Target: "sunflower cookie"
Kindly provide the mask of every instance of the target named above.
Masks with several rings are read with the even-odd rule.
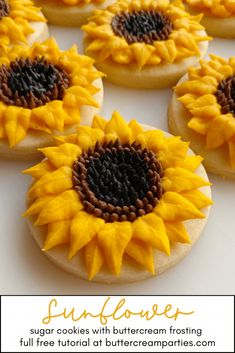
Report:
[[[235,38],[235,4],[234,0],[185,0],[186,5],[188,10],[193,14],[203,13],[202,23],[205,27],[208,33],[213,36],[225,38]]]
[[[0,47],[3,45],[29,44],[30,45],[37,41],[43,41],[47,39],[49,35],[48,27],[46,23],[46,20],[39,8],[35,7],[33,1],[27,0],[0,0]]]
[[[138,88],[162,88],[174,85],[181,76],[186,72],[188,67],[197,63],[200,57],[204,56],[207,50],[209,38],[200,24],[201,16],[190,16],[184,9],[183,5],[178,1],[170,3],[166,0],[151,0],[147,1],[139,0],[134,1],[126,0],[122,0],[104,10],[96,11],[88,24],[81,28],[86,32],[85,41],[86,52],[91,56],[95,58],[97,67],[107,74],[107,78],[112,82],[122,86]]]
[[[191,148],[204,157],[204,164],[208,171],[223,177],[235,179],[235,56],[227,60],[211,54],[211,61],[201,61],[200,67],[194,68],[190,68],[187,75],[180,80],[175,89],[169,109],[169,128],[172,133],[181,135],[186,141],[190,140]]]
[[[114,0],[36,0],[37,4],[42,7],[43,12],[48,20],[50,24],[73,27],[78,27],[87,22],[88,18],[91,16],[92,12],[96,9],[102,9],[116,1]]]
[[[29,160],[40,156],[37,148],[50,145],[53,141],[52,134],[70,134],[75,131],[77,124],[90,124],[94,115],[101,106],[103,98],[102,74],[95,69],[91,58],[78,54],[75,46],[66,51],[61,51],[53,39],[50,39],[41,44],[37,43],[30,47],[25,47],[4,48],[4,56],[0,56],[0,156],[4,158]]]
[[[118,113],[114,113],[110,121],[95,116],[92,127],[78,126],[77,133],[70,136],[56,138],[57,146],[42,149],[45,159],[40,163],[24,172],[33,176],[33,182],[28,192],[28,209],[25,213],[32,233],[38,244],[50,259],[63,269],[82,278],[103,282],[131,282],[145,279],[155,274],[159,274],[180,261],[190,250],[199,237],[206,222],[211,204],[209,182],[205,171],[201,164],[202,158],[193,154],[188,147],[188,143],[182,141],[177,137],[166,135],[161,130],[154,130],[150,127],[142,127],[133,119],[128,125]]]

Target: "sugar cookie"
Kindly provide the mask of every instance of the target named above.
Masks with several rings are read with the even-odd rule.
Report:
[[[196,14],[203,13],[203,17],[201,23],[205,27],[208,34],[216,37],[229,38],[235,38],[235,4],[233,0],[211,0],[207,1],[201,0],[185,0],[187,8],[192,14]]]
[[[27,44],[31,45],[35,42],[41,42],[47,39],[49,35],[48,27],[45,18],[41,12],[39,8],[36,7],[32,1],[28,0],[0,0],[0,49],[2,45],[6,45]],[[0,54],[1,56],[1,49]]]
[[[235,57],[226,60],[211,54],[211,61],[202,61],[200,67],[193,68],[189,69],[188,75],[185,75],[176,86],[169,108],[169,126],[171,133],[182,136],[182,138],[190,141],[192,149],[204,157],[204,164],[208,171],[226,178],[235,179],[235,103],[234,99],[235,79]]]
[[[96,66],[106,74],[108,80],[118,85],[135,88],[162,88],[169,87],[175,84],[178,80],[187,70],[187,68],[198,63],[199,59],[206,54],[209,39],[200,23],[201,16],[190,16],[184,9],[182,3],[178,1],[170,2],[166,0],[154,0],[146,1],[140,0],[134,1],[126,0],[122,0],[103,10],[96,11],[88,24],[81,27],[85,32],[85,37],[84,41],[86,52],[96,60]]]
[[[40,153],[36,149],[50,145],[53,141],[52,134],[70,134],[75,131],[77,124],[90,124],[94,115],[101,108],[103,97],[102,74],[94,68],[92,59],[78,54],[75,46],[66,51],[61,51],[54,40],[50,39],[41,44],[37,43],[30,47],[4,48],[4,55],[0,57],[0,156],[7,159],[28,160],[40,157]]]
[[[50,24],[62,26],[74,27],[78,27],[87,22],[88,18],[92,15],[92,12],[96,9],[102,9],[116,1],[114,0],[36,0],[37,4],[42,7],[43,12],[48,20]]]
[[[181,260],[190,250],[200,235],[209,215],[209,209],[212,202],[210,198],[210,184],[201,162],[202,158],[193,154],[188,147],[188,143],[147,126],[142,127],[133,119],[128,125],[116,111],[109,122],[99,117],[95,117],[91,128],[79,126],[76,134],[62,138],[56,139],[57,146],[42,149],[45,159],[40,163],[24,172],[33,176],[33,182],[28,192],[27,200],[28,208],[25,214],[28,218],[30,229],[38,244],[52,261],[65,270],[84,279],[110,283],[139,281],[161,273]]]

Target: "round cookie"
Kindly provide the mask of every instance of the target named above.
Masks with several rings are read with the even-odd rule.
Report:
[[[185,0],[186,5],[186,9],[191,13],[195,15],[203,13],[203,17],[201,23],[205,27],[208,34],[216,37],[227,38],[235,38],[235,6],[233,0],[214,0],[206,2],[202,0]]]
[[[235,128],[233,88],[235,84],[234,76],[235,70],[235,58],[231,58],[227,60],[211,55],[211,61],[202,61],[200,67],[190,68],[188,74],[181,79],[175,88],[169,108],[168,113],[168,119],[170,132],[175,135],[180,135],[185,141],[190,141],[190,145],[195,152],[203,156],[204,160],[203,163],[207,170],[224,178],[235,179]]]
[[[49,37],[49,32],[46,20],[39,8],[36,7],[32,1],[28,0],[0,0],[0,55],[2,55],[1,51],[1,47],[5,45],[9,45],[26,44],[31,45],[35,42],[41,42],[45,40]]]
[[[103,99],[103,87],[101,78],[102,74],[94,68],[92,59],[78,54],[76,46],[66,51],[61,51],[54,40],[50,39],[41,44],[37,43],[30,47],[5,48],[5,56],[0,58],[0,157],[5,159],[28,160],[39,158],[41,154],[38,149],[52,144],[53,140],[52,135],[70,134],[75,132],[78,124],[91,124],[93,116],[98,112],[102,105]]]
[[[31,232],[37,243],[45,252],[49,259],[64,270],[81,278],[104,283],[115,283],[134,282],[158,275],[174,265],[187,255],[199,237],[206,223],[211,203],[211,193],[207,175],[201,163],[202,158],[193,154],[186,142],[148,126],[141,126],[134,120],[127,124],[118,113],[114,113],[110,122],[96,116],[91,127],[78,127],[77,134],[57,140],[57,147],[46,148],[42,151],[45,157],[44,161],[24,172],[33,176],[33,183],[28,191],[26,215]],[[56,182],[61,176],[63,183]]]
[[[42,10],[48,20],[50,24],[62,26],[75,27],[79,27],[85,23],[86,23],[88,19],[92,14],[95,9],[102,9],[116,1],[114,0],[54,0],[36,0],[37,4],[42,7]]]
[[[140,0],[134,2],[129,0],[122,0],[117,3],[103,10],[96,11],[88,24],[84,25],[82,28],[85,32],[84,44],[87,53],[95,59],[97,67],[107,75],[107,79],[113,83],[123,86],[134,88],[146,88],[148,89],[169,87],[175,84],[178,80],[187,70],[187,68],[198,63],[199,59],[205,55],[208,47],[208,40],[210,39],[200,24],[201,16],[191,16],[185,11],[181,2],[177,1],[171,2],[163,0],[156,1],[152,0],[147,2]]]

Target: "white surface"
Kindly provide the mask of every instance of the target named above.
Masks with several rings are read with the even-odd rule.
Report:
[[[63,272],[50,262],[37,246],[30,234],[25,220],[20,217],[24,211],[25,195],[30,178],[21,174],[22,170],[32,165],[32,163],[23,163],[0,161],[0,226],[1,232],[0,261],[0,294],[143,294],[235,294],[235,278],[234,274],[235,264],[235,219],[234,215],[235,195],[234,182],[222,180],[218,177],[210,176],[213,186],[212,190],[215,204],[212,209],[208,223],[202,236],[189,255],[178,265],[158,277],[146,281],[128,285],[104,285],[83,281]],[[150,91],[125,89],[105,83],[105,100],[103,112],[103,116],[109,118],[113,110],[118,110],[128,120],[134,117],[142,123],[149,124],[167,130],[167,122],[166,115],[168,102],[171,95],[171,90]],[[62,49],[69,48],[74,42],[79,44],[81,53],[81,32],[77,29],[65,29],[53,27],[51,31],[58,41]],[[209,44],[209,52],[226,57],[234,55],[235,40],[221,40],[217,39]]]

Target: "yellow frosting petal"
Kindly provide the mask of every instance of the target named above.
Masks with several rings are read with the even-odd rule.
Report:
[[[47,60],[53,63],[58,63],[61,53],[59,47],[54,38],[50,38],[45,41],[46,42],[41,43],[37,42],[31,46],[29,50],[29,55],[26,51],[24,56],[28,56],[32,59],[35,57],[43,57]],[[19,53],[16,54],[19,55]]]
[[[145,66],[155,49],[151,46],[144,43],[134,43],[136,44],[132,44],[132,50],[136,58],[137,64],[140,69],[144,66]]]
[[[230,15],[229,10],[228,12],[226,8],[224,5],[220,5],[218,6],[214,8],[213,7],[211,13],[216,16],[223,17],[229,17]]]
[[[47,195],[40,198],[36,199],[36,201],[32,204],[30,206],[24,214],[24,216],[29,216],[39,214],[44,207],[48,204],[48,202],[54,199],[54,196],[52,195]]]
[[[197,95],[195,94],[187,93],[177,98],[177,99],[187,107],[189,103],[190,105],[197,97]],[[178,90],[177,85],[175,88],[175,91]]]
[[[75,108],[79,107],[83,105],[87,105],[99,108],[99,104],[96,102],[92,96],[85,88],[77,86],[73,86],[66,90],[66,92],[63,99],[63,104],[69,107]]]
[[[58,146],[62,144],[68,143],[73,144],[77,144],[77,141],[78,137],[76,133],[74,134],[62,136],[54,136],[54,140],[56,145]]]
[[[180,222],[165,222],[165,227],[167,235],[171,243],[175,243],[177,242],[182,243],[186,243],[190,244],[191,242],[191,240],[188,234],[184,225]]]
[[[197,80],[189,80],[191,81],[187,81],[183,82],[175,87],[175,91],[177,94],[177,95],[181,96],[189,93],[197,95],[203,95],[212,94],[216,91],[215,87],[208,83],[206,83],[202,81],[198,82]]]
[[[181,141],[179,137],[173,137],[165,139],[165,143],[163,143],[162,148],[158,151],[157,156],[163,167],[163,168],[174,167],[175,167],[181,163],[186,157],[188,149],[189,143],[188,143]]]
[[[98,58],[99,61],[103,61],[107,59],[108,57],[112,55],[113,52],[118,51],[121,49],[125,48],[127,46],[125,42],[122,38],[116,37],[110,37],[109,35],[109,39],[106,42],[105,46],[103,46],[99,53]],[[90,45],[88,50],[92,50],[93,45]],[[97,48],[94,49],[97,50]]]
[[[107,121],[101,117],[97,115],[93,118],[92,127],[92,128],[99,129],[103,130],[104,131],[107,124]]]
[[[196,99],[194,99],[192,104],[188,104],[187,107],[192,115],[208,119],[209,118],[213,118],[220,114],[220,105],[218,104],[215,96],[210,94],[207,94],[203,96]]]
[[[224,65],[222,64],[218,61],[213,61],[213,60],[208,62],[203,60],[200,62],[201,66],[201,73],[205,75],[208,75],[215,78],[219,81],[220,81],[226,77],[228,74],[228,76],[232,74],[232,72],[231,67],[230,67],[226,64]]]
[[[46,104],[46,105],[35,108],[32,110],[30,122],[30,128],[35,130],[44,131],[49,131],[54,130],[63,131],[64,127],[64,118],[65,114],[62,101],[57,101],[57,100]]]
[[[104,138],[104,133],[103,131],[99,129],[95,129],[87,126],[79,126],[77,130],[78,133],[77,140],[78,145],[85,151],[86,151],[90,148],[92,148],[95,146],[96,142],[98,142],[102,143]]]
[[[142,241],[138,239],[133,238],[128,244],[125,250],[125,253],[132,257],[136,262],[140,264],[153,274],[155,274],[155,271],[153,257],[153,251],[151,246]]]
[[[159,217],[165,221],[174,222],[178,222],[183,221],[189,219],[201,218],[205,218],[205,215],[201,212],[190,202],[182,196],[174,192],[167,192],[163,194],[163,195],[158,204],[154,210]]]
[[[156,41],[154,44],[154,46],[156,50],[156,52],[162,60],[163,61],[168,63],[172,63],[174,62],[177,55],[177,49],[174,40],[170,39],[171,40],[163,41]]]
[[[212,120],[211,118],[207,119],[198,117],[192,117],[188,123],[187,126],[192,129],[198,133],[202,135],[206,135],[210,128],[210,124],[211,124]]]
[[[217,117],[211,122],[210,127],[207,134],[207,139],[206,143],[208,148],[215,148],[222,145],[223,144],[228,141],[231,137],[235,135],[235,121],[234,117],[230,114],[226,114],[228,115],[222,115]]]
[[[2,125],[3,123],[5,133],[9,141],[10,148],[11,147],[13,147],[18,143],[23,140],[26,135],[29,126],[30,114],[30,110],[16,107],[12,106],[10,106],[5,109],[4,114],[2,120]]]
[[[51,199],[42,209],[35,223],[35,225],[41,226],[53,222],[67,220],[72,219],[74,215],[78,212],[84,208],[80,201],[77,193],[73,190],[69,190],[62,193],[58,196]]]
[[[104,0],[55,0],[56,2],[61,3],[65,5],[71,6],[72,7],[76,5],[84,5],[92,3],[97,4],[104,2]]]
[[[151,131],[146,131],[141,134],[138,134],[136,137],[136,142],[142,145],[142,148],[148,148],[152,150],[152,151],[156,153],[160,150],[161,150],[164,144],[165,139],[162,131],[160,130],[149,130]]]
[[[1,33],[0,35],[1,43],[4,45],[8,45],[12,42],[19,43],[21,42],[25,44],[27,42],[25,37],[31,33],[32,33],[28,23],[25,23],[25,34],[21,31],[19,27],[24,21],[21,20],[17,23],[12,19],[8,17],[4,17],[6,18],[1,19],[0,29]],[[3,34],[4,26],[8,31],[9,32],[5,35]]]
[[[41,149],[40,150],[48,159],[50,163],[54,165],[57,169],[58,168],[65,166],[72,167],[74,162],[82,152],[81,148],[74,144],[66,143],[56,147],[49,147]]]
[[[95,217],[94,216],[81,211],[76,214],[72,220],[71,224],[70,233],[70,244],[69,259],[71,259],[77,252],[88,244],[94,237],[104,225],[105,223],[103,219]]]
[[[79,124],[81,119],[80,115],[80,111],[78,111],[78,108],[74,108],[63,105],[64,112],[63,117],[64,123],[64,127],[65,129],[70,126],[75,125],[75,126]]]
[[[129,141],[131,137],[132,133],[131,129],[130,128],[118,112],[114,112],[111,119],[107,124],[105,128],[106,137],[107,141],[116,141],[114,140],[118,139],[122,142],[120,143],[125,143]]]
[[[154,130],[152,131],[147,131],[146,130],[145,135],[147,138],[146,143],[146,147],[153,151],[153,152],[157,153],[162,149],[164,149],[165,141],[164,133],[160,130]]]
[[[198,45],[198,41],[210,40],[210,37],[203,37],[197,36],[195,33],[194,36],[193,36],[184,29],[181,29],[177,32],[171,34],[170,38],[173,39],[176,44],[177,49],[181,47],[186,48],[188,52],[197,56],[200,56],[200,51]],[[179,55],[177,55],[177,59],[185,57],[184,51],[180,52],[179,50]]]
[[[99,271],[101,268],[104,262],[104,257],[101,249],[99,245],[97,237],[95,237],[87,244],[85,252],[85,257],[86,265],[88,273],[88,280],[92,280]]]
[[[30,168],[23,171],[24,174],[28,174],[32,176],[35,179],[39,179],[46,174],[51,172],[55,171],[55,169],[53,165],[48,161],[47,160],[43,160],[43,161]]]
[[[128,64],[132,62],[134,57],[134,54],[133,54],[131,49],[130,49],[127,44],[125,51],[113,51],[111,55],[113,60],[119,64]],[[150,59],[151,61],[151,56],[148,61],[148,63]],[[159,64],[160,60],[160,58],[158,61]]]
[[[130,222],[116,222],[112,223],[106,223],[103,227],[98,234],[98,240],[100,245],[103,250],[106,260],[106,262],[111,271],[116,275],[119,275],[121,270],[122,260],[125,250],[132,236],[132,228]]]
[[[47,251],[59,245],[69,244],[69,237],[70,225],[71,221],[66,221],[62,220],[64,221],[51,222],[48,226],[48,233],[44,243],[43,251]]]
[[[154,213],[150,213],[142,217],[137,218],[137,219],[133,224],[133,237],[143,241],[147,243],[153,247],[158,249],[164,252],[168,255],[170,255],[170,246],[168,238],[166,233],[164,224],[163,220]]]
[[[128,125],[131,128],[132,132],[132,136],[131,141],[137,140],[136,139],[136,138],[138,135],[143,133],[144,131],[141,125],[135,120],[131,120]]]
[[[185,191],[181,192],[181,195],[189,201],[199,209],[209,206],[213,204],[212,200],[208,197],[202,192],[198,190],[188,190],[190,191]]]
[[[105,40],[107,43],[112,36],[112,31],[110,27],[106,24],[103,24],[98,27],[94,22],[92,22],[88,24],[83,26],[82,29],[84,31],[92,37],[95,37],[95,39],[99,38]]]
[[[199,166],[203,160],[204,159],[200,156],[198,155],[194,155],[192,156],[186,156],[186,157],[179,166],[192,172],[194,172]]]
[[[104,43],[103,39],[95,39],[87,46],[87,50],[90,51],[102,51],[102,50],[105,45],[105,41]]]
[[[72,169],[68,167],[62,167],[52,172],[44,175],[37,181],[32,186],[29,191],[29,197],[33,198],[36,197],[41,197],[48,194],[52,194],[57,195],[61,193],[66,190],[70,189],[73,187],[72,178]]]
[[[211,185],[211,184],[202,178],[195,174],[187,170],[180,167],[175,167],[177,168],[169,168],[165,169],[164,173],[164,177],[162,179],[162,185],[163,189],[165,192],[169,191],[173,191],[179,193],[183,191],[186,191],[196,189],[200,187],[205,186]]]

